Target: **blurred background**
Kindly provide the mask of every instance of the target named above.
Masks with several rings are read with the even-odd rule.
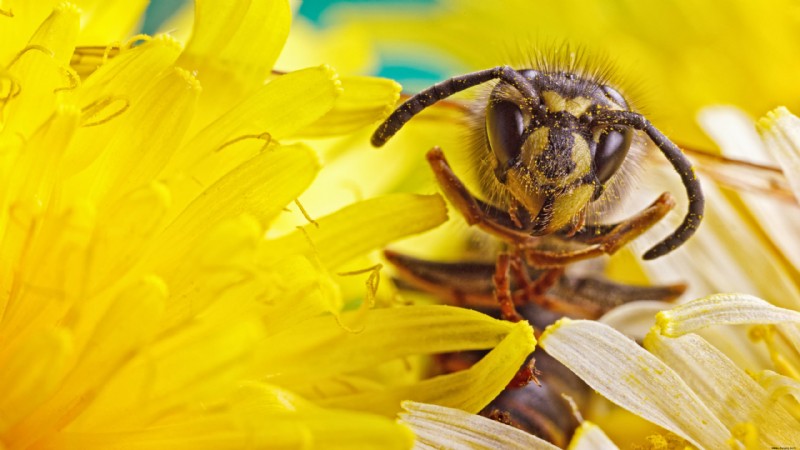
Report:
[[[295,64],[331,63],[341,72],[384,76],[398,80],[409,93],[452,75],[500,64],[523,65],[538,57],[538,50],[556,51],[566,44],[585,53],[590,63],[611,68],[612,78],[635,105],[669,136],[677,136],[681,144],[712,150],[714,146],[696,124],[696,113],[707,105],[734,105],[756,119],[781,104],[795,110],[800,104],[800,83],[795,82],[800,67],[800,4],[793,0],[754,2],[747,0],[723,0],[643,2],[632,0],[568,0],[557,2],[522,0],[509,0],[501,3],[454,0],[418,0],[392,1],[368,0],[309,0],[293,3],[296,12],[292,35],[279,68],[294,69]],[[168,18],[186,4],[182,0],[153,0],[141,31],[151,33],[169,26]],[[318,55],[312,58],[313,48],[300,49],[301,36],[316,36]]]

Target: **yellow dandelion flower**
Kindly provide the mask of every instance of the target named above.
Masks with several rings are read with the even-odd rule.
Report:
[[[326,65],[275,76],[271,71],[290,30],[291,10],[286,0],[221,2],[197,1],[193,32],[185,48],[170,35],[136,37],[137,43],[123,42],[146,2],[14,2],[1,10],[0,43],[0,269],[3,287],[0,302],[0,442],[1,448],[180,448],[409,447],[414,439],[408,427],[394,421],[402,400],[432,402],[476,413],[501,391],[536,343],[528,323],[510,324],[472,311],[442,306],[401,306],[372,309],[381,268],[362,270],[367,253],[398,239],[436,227],[447,218],[440,196],[399,194],[367,199],[328,211],[309,211],[316,219],[298,228],[273,228],[280,216],[309,214],[295,201],[323,170],[319,156],[301,136],[337,137],[375,122],[397,100],[398,86],[389,80],[342,76]],[[466,371],[430,378],[421,375],[416,355],[491,348],[485,359]],[[361,281],[360,298],[349,298],[344,287],[351,277]]]

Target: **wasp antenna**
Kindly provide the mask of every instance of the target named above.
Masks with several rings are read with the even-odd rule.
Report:
[[[664,255],[679,247],[695,233],[703,217],[704,209],[704,199],[702,188],[691,163],[684,155],[681,150],[656,128],[642,115],[629,111],[601,111],[595,118],[596,122],[625,125],[645,132],[664,155],[679,175],[686,190],[689,204],[687,213],[682,222],[675,231],[643,254],[643,259],[652,260]]]
[[[494,68],[471,73],[451,78],[436,84],[418,93],[410,98],[400,106],[380,125],[371,138],[372,146],[381,147],[407,122],[415,115],[433,104],[454,94],[494,79],[501,79],[514,87],[533,105],[538,102],[538,95],[527,79],[518,72],[509,66],[499,66]]]

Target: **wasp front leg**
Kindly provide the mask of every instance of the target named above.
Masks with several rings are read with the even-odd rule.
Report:
[[[443,153],[439,147],[435,147],[426,154],[428,161],[443,192],[450,202],[466,220],[469,225],[474,225],[492,235],[517,246],[534,245],[539,239],[518,228],[516,224],[520,222],[516,212],[512,214],[482,202],[473,196],[452,170]]]
[[[574,242],[586,243],[591,245],[581,249],[570,251],[547,251],[523,245],[522,249],[529,264],[540,268],[561,267],[576,262],[597,257],[606,254],[611,255],[631,241],[651,228],[666,216],[675,206],[675,198],[670,194],[665,192],[650,205],[635,216],[614,225],[601,225],[587,226],[570,236],[564,238]]]

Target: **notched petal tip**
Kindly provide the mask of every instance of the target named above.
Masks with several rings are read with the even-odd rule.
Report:
[[[768,113],[764,118],[758,121],[757,125],[768,150],[778,162],[791,186],[795,197],[800,199],[800,119],[784,107],[780,107]]]
[[[82,12],[80,8],[76,4],[69,2],[60,2],[54,9],[54,11],[60,14],[64,14],[71,15],[78,17],[80,16]]]
[[[560,319],[554,323],[545,328],[545,329],[539,338],[539,344],[542,348],[546,347],[545,343],[547,339],[554,333],[558,331],[561,327],[568,326],[573,320],[566,317]]]
[[[183,44],[176,38],[169,34],[165,33],[163,34],[159,34],[146,41],[143,45],[163,45],[170,48],[180,52],[183,48]]]
[[[777,307],[759,298],[745,294],[716,294],[680,305],[670,310],[660,312],[656,316],[656,327],[663,336],[676,337],[713,325],[730,324],[761,324],[800,323],[800,312]]]
[[[324,64],[318,67],[322,70],[329,80],[333,82],[334,90],[334,96],[340,96],[344,90],[338,73],[331,65]]]
[[[202,91],[202,86],[199,80],[188,70],[177,67],[173,70],[184,82],[185,80],[186,88],[192,91],[198,92],[198,93]]]

